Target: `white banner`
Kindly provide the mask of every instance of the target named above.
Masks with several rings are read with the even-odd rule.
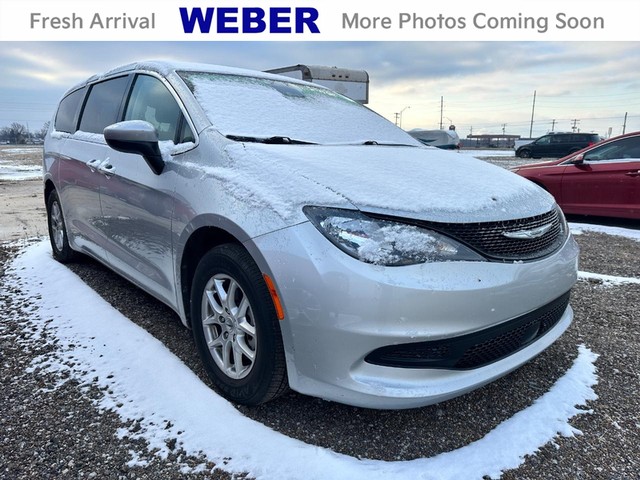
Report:
[[[446,2],[398,1],[375,4],[369,1],[324,2],[314,1],[275,0],[271,2],[239,0],[213,1],[193,0],[171,1],[16,1],[0,0],[0,41],[301,41],[610,41],[634,41],[640,39],[640,31],[637,27],[637,0],[581,1],[574,0],[467,1]]]

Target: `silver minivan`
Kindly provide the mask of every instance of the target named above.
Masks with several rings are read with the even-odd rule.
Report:
[[[438,402],[465,393],[508,373],[540,353],[560,336],[572,320],[569,293],[576,280],[578,249],[553,198],[531,182],[479,160],[425,146],[366,107],[321,86],[260,72],[197,64],[146,62],[127,65],[91,78],[69,90],[61,100],[45,142],[44,161],[45,198],[53,256],[66,263],[81,253],[95,258],[174,309],[193,333],[195,344],[215,388],[233,402],[256,405],[279,396],[288,389],[352,405],[375,408],[409,408]]]

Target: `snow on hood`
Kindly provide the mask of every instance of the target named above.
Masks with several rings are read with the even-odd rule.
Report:
[[[553,198],[531,182],[505,170],[482,161],[454,153],[423,147],[319,145],[272,145],[248,143],[234,143],[227,146],[233,172],[231,189],[276,211],[283,218],[294,216],[305,205],[353,206],[363,211],[441,222],[473,222],[496,221],[527,217],[545,213],[553,208]]]

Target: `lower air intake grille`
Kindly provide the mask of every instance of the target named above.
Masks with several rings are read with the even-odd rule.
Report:
[[[570,292],[567,293],[546,305],[530,313],[496,326],[470,334],[443,340],[386,346],[375,350],[367,355],[365,362],[378,365],[405,368],[429,368],[468,369],[477,368],[502,359],[535,342],[559,322],[569,303]]]

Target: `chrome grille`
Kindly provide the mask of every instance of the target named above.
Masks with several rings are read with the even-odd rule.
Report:
[[[509,261],[516,260],[529,260],[542,257],[551,254],[561,246],[566,236],[557,210],[555,209],[544,214],[526,218],[506,221],[473,223],[454,223],[420,222],[421,226],[439,231],[462,242],[488,257],[493,259]],[[536,238],[508,238],[503,234],[534,230],[548,225],[551,227],[545,233]]]

